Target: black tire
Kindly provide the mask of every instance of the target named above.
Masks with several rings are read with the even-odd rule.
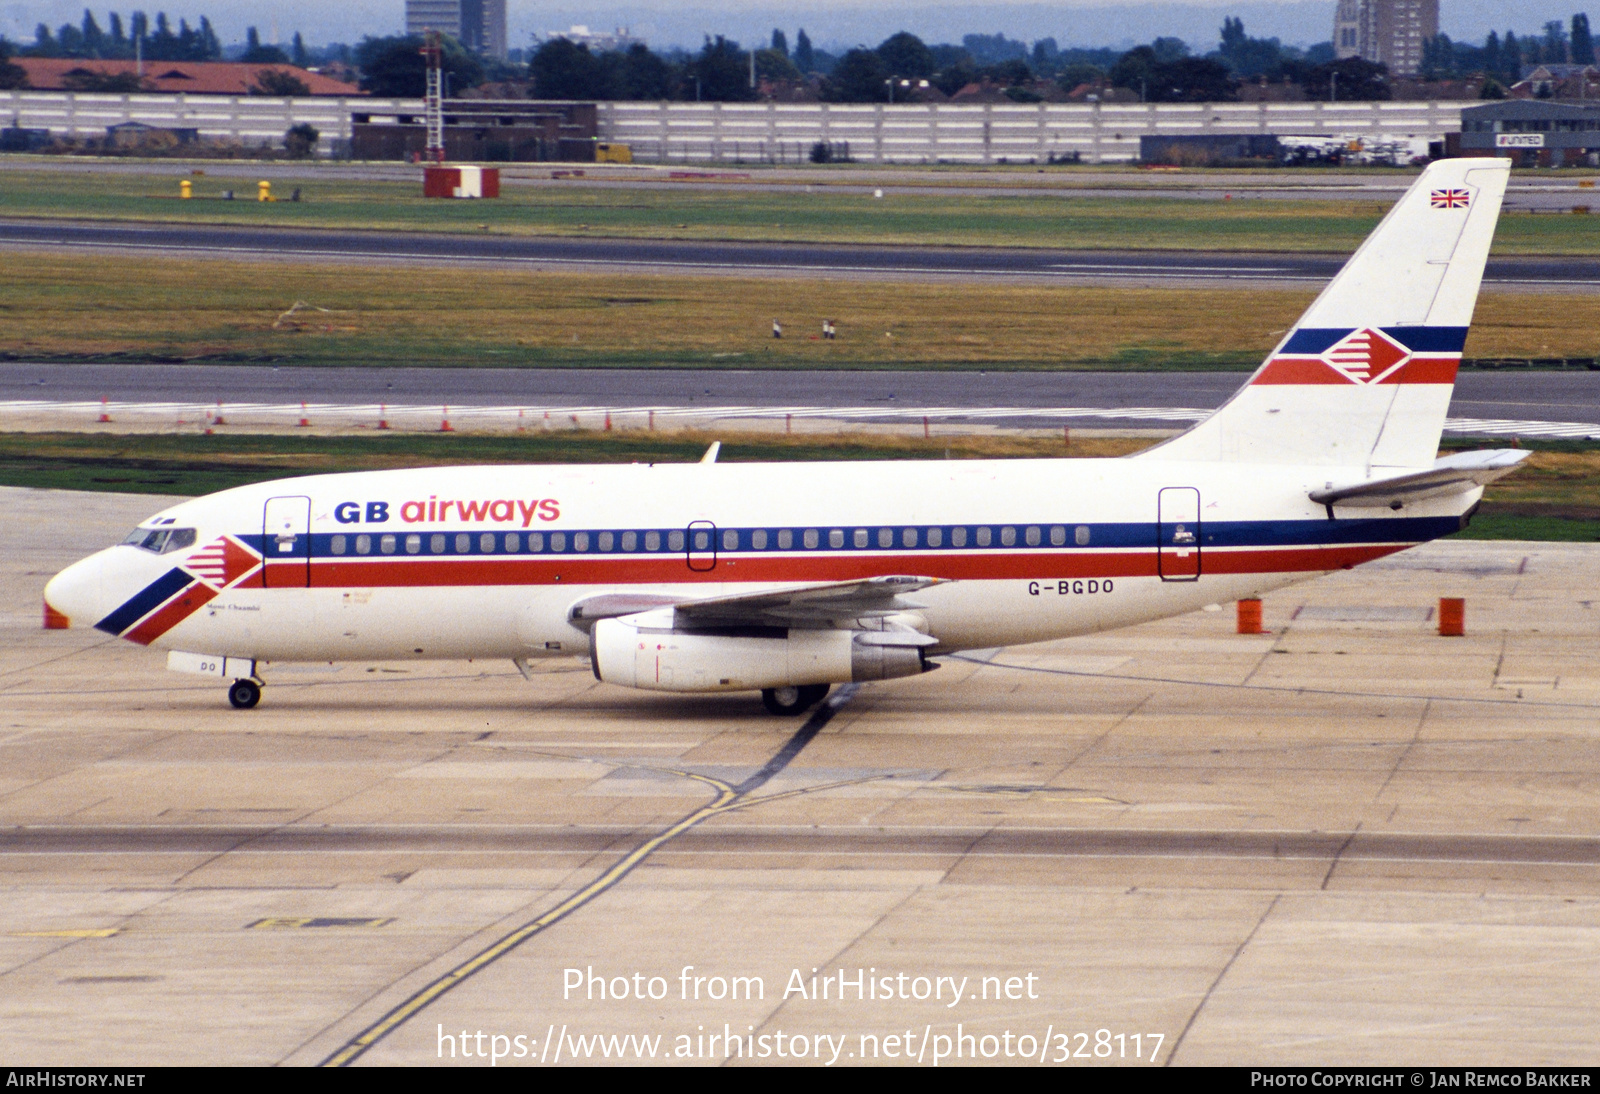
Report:
[[[232,706],[237,709],[252,709],[259,703],[261,696],[261,686],[254,681],[249,679],[240,679],[233,682],[228,691],[228,697]]]
[[[764,689],[762,693],[763,704],[770,713],[781,716],[788,716],[802,713],[814,706],[827,695],[830,686],[825,684],[816,684],[770,689]]]

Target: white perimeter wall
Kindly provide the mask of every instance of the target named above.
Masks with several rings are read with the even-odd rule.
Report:
[[[612,102],[599,104],[600,138],[630,145],[636,159],[661,162],[755,162],[804,158],[817,141],[848,142],[851,157],[860,162],[935,163],[976,163],[1041,161],[1077,152],[1086,163],[1136,160],[1141,135],[1240,134],[1360,137],[1367,141],[1440,140],[1448,132],[1460,131],[1461,102],[1196,104],[1017,104],[995,105],[925,104],[716,104]]]
[[[1136,159],[1141,135],[1268,133],[1277,135],[1360,137],[1368,141],[1436,140],[1460,128],[1461,103],[1067,104],[721,104],[611,102],[599,104],[599,138],[631,145],[636,159],[659,162],[803,161],[816,141],[849,142],[851,156],[860,162],[971,163],[1042,161],[1076,152],[1088,163]],[[14,91],[0,93],[0,125],[50,129],[57,136],[104,137],[107,127],[131,120],[161,127],[197,128],[205,139],[278,144],[289,126],[307,122],[319,130],[324,155],[347,149],[353,111],[384,116],[423,113],[421,100],[174,95],[131,95]]]

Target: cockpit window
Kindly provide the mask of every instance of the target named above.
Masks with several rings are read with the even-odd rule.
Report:
[[[191,528],[158,528],[152,529],[140,527],[133,530],[122,542],[158,554],[163,554],[191,547],[196,541],[196,530]]]

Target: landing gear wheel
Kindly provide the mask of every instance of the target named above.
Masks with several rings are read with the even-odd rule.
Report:
[[[831,685],[821,684],[790,686],[763,690],[762,695],[763,703],[768,711],[774,715],[787,716],[801,713],[813,707],[827,695]]]
[[[239,709],[247,709],[254,708],[261,699],[261,687],[256,681],[249,679],[234,680],[228,691],[228,698],[233,707]]]

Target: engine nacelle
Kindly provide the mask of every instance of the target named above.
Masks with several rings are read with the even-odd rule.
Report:
[[[920,646],[885,645],[876,633],[864,644],[862,631],[773,627],[735,627],[686,630],[654,625],[646,614],[596,621],[590,636],[595,676],[604,682],[643,689],[686,692],[745,690],[884,679],[918,674],[936,666],[925,662]],[[918,636],[927,645],[933,640]]]

